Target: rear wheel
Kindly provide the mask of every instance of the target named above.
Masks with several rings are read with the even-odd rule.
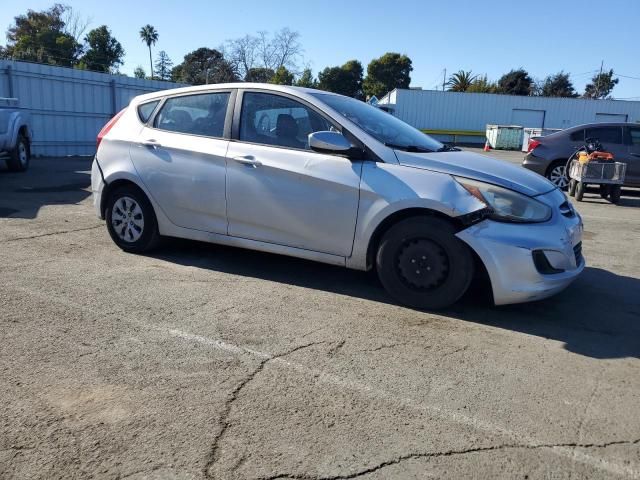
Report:
[[[9,153],[9,156],[6,162],[9,170],[13,172],[19,172],[27,170],[30,159],[30,146],[27,138],[21,134],[19,134],[15,148]]]
[[[599,191],[601,198],[606,199],[610,194],[612,190],[611,186],[609,185],[603,184],[599,186]]]
[[[575,195],[576,200],[580,202],[582,201],[584,193],[586,188],[586,184],[582,182],[578,182],[577,185]]]
[[[472,256],[468,246],[455,236],[455,230],[451,224],[443,219],[426,217],[414,217],[400,221],[384,234],[378,249],[376,259],[377,272],[381,282],[390,295],[403,304],[420,309],[440,309],[455,303],[467,290],[473,277],[474,265]]]
[[[611,189],[609,197],[611,202],[615,204],[618,204],[620,200],[621,194],[621,186],[619,185],[615,185],[611,187]]]
[[[548,169],[546,174],[546,178],[550,180],[553,184],[562,189],[566,189],[568,185],[569,181],[566,175],[566,166],[567,162],[565,160],[561,160],[552,163]]]
[[[149,201],[139,189],[130,185],[126,185],[116,189],[108,198],[105,215],[107,228],[112,239],[122,250],[133,253],[141,253],[153,249],[157,244],[160,238],[155,214]]]

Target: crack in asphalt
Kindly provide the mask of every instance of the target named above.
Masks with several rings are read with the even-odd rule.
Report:
[[[209,454],[205,463],[204,472],[205,478],[214,478],[210,472],[211,468],[219,461],[219,450],[220,444],[231,424],[229,418],[233,404],[237,399],[242,389],[252,381],[266,366],[270,362],[285,357],[305,348],[325,343],[323,340],[319,342],[313,342],[295,347],[283,353],[269,356],[261,359],[256,368],[233,389],[224,405],[221,417],[222,427],[215,437]]]
[[[45,233],[43,234],[38,234],[30,236],[10,238],[5,240],[0,243],[7,243],[17,241],[33,239],[43,237],[52,236],[70,233],[82,231],[92,230],[94,229],[103,228],[103,224],[90,227],[87,227],[76,229]]]
[[[510,449],[528,449],[532,450],[550,448],[604,448],[615,445],[634,445],[640,443],[640,439],[628,441],[624,440],[618,441],[612,441],[604,443],[583,443],[537,444],[532,445],[524,444],[507,444],[484,447],[478,447],[459,450],[452,450],[441,452],[433,452],[411,453],[400,456],[363,469],[349,474],[327,476],[303,474],[294,474],[284,473],[263,477],[256,478],[256,480],[282,480],[286,479],[295,480],[348,480],[357,478],[403,462],[412,459],[444,457],[487,452]]]
[[[336,355],[342,348],[345,344],[347,340],[343,339],[335,344],[332,348],[327,351],[327,355],[332,357]]]

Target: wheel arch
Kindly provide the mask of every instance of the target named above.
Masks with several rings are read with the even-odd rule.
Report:
[[[451,217],[440,211],[434,209],[423,207],[410,207],[393,212],[386,217],[377,225],[369,239],[367,247],[366,260],[366,269],[369,270],[375,267],[375,257],[380,241],[385,233],[394,225],[403,220],[413,217],[427,216],[439,218],[449,222],[455,227],[456,232],[461,230],[472,223],[468,215],[464,215],[460,217]]]
[[[134,181],[128,178],[118,178],[107,183],[106,182],[102,192],[101,199],[100,212],[104,218],[106,214],[105,210],[107,205],[108,200],[111,194],[119,188],[125,186],[131,186],[138,190],[142,194],[146,197],[154,211],[155,209],[150,197],[144,189],[138,184]]]

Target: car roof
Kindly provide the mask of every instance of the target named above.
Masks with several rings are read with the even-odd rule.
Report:
[[[263,90],[270,90],[276,92],[289,93],[297,95],[307,95],[315,93],[340,96],[334,93],[310,88],[262,83],[236,82],[230,83],[210,84],[162,90],[138,96],[134,99],[136,103],[141,103],[146,101],[160,98],[171,95],[178,95],[182,94],[204,92],[220,90],[239,89],[248,89],[255,88]]]
[[[601,127],[612,126],[616,127],[617,126],[621,127],[624,126],[640,126],[640,124],[636,123],[628,122],[593,122],[595,123],[590,123],[573,126],[568,128],[563,131],[572,131],[584,128]]]

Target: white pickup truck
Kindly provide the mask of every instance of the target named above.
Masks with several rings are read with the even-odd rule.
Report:
[[[0,160],[5,159],[8,169],[15,172],[27,170],[29,164],[31,143],[33,135],[30,125],[30,117],[29,113],[19,108],[17,99],[13,98],[0,98]]]

